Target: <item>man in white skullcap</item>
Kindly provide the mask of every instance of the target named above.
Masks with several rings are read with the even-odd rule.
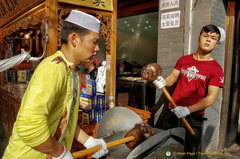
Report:
[[[218,62],[212,57],[212,50],[225,40],[225,31],[221,28],[211,24],[210,24],[203,27],[200,33],[198,40],[199,44],[196,52],[189,55],[182,56],[177,62],[174,68],[170,74],[165,79],[161,76],[157,77],[159,78],[153,82],[157,89],[160,89],[166,86],[172,86],[176,81],[177,84],[172,97],[178,107],[174,108],[170,102],[167,111],[165,121],[164,119],[163,129],[169,129],[178,126],[179,120],[180,118],[185,117],[191,126],[195,133],[194,136],[186,130],[185,141],[185,154],[184,159],[198,159],[198,152],[201,152],[200,146],[203,129],[204,120],[208,120],[204,116],[206,108],[214,104],[218,96],[220,90],[224,85],[224,74],[222,68]]]
[[[11,138],[4,154],[3,159],[11,159],[15,158],[30,159],[42,159],[46,158],[61,159],[74,159],[70,152],[74,138],[88,148],[94,147],[102,144],[102,149],[92,155],[95,158],[99,158],[109,152],[103,139],[95,139],[87,134],[77,125],[79,105],[79,73],[77,70],[77,66],[82,63],[90,62],[99,50],[98,42],[99,38],[100,21],[91,15],[76,10],[72,10],[69,16],[63,24],[61,34],[61,49],[54,54],[46,58],[39,64],[30,81],[21,103],[20,109],[18,113],[16,121],[14,125]]]

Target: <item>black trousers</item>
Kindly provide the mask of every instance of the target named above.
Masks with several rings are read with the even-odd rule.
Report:
[[[195,133],[194,135],[190,134],[186,128],[185,141],[185,154],[184,159],[197,159],[198,157],[198,152],[201,152],[201,139],[202,137],[204,120],[207,120],[205,119],[203,114],[198,114],[194,113],[185,117],[188,122],[194,131]],[[181,126],[184,127],[183,123],[182,123],[170,109],[168,109],[164,120],[163,129],[167,130],[172,128]]]

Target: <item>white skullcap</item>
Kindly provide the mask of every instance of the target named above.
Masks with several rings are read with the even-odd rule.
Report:
[[[219,27],[216,28],[218,28],[220,32],[220,36],[219,43],[223,43],[225,39],[226,35],[225,30],[223,28]]]
[[[100,27],[100,21],[96,18],[93,16],[83,12],[76,10],[72,10],[67,19],[65,20],[67,21],[75,24],[85,28],[89,30],[93,31],[97,33],[99,33]]]

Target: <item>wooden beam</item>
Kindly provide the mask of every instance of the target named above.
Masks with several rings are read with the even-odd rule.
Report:
[[[106,76],[106,98],[107,106],[109,103],[109,97],[110,95],[114,97],[115,100],[114,100],[116,103],[116,50],[117,28],[116,23],[117,25],[117,4],[116,0],[113,0],[113,5],[114,7],[112,15],[111,26],[111,38],[110,51],[110,55],[106,54],[106,60],[107,64],[110,60],[110,67],[109,69],[107,65]]]
[[[118,18],[121,18],[134,15],[144,14],[152,12],[158,11],[159,5],[159,1],[149,1],[151,2],[147,2],[134,5],[125,7],[123,8],[118,8]]]
[[[53,54],[57,51],[57,45],[58,39],[57,41],[58,35],[57,29],[58,27],[58,1],[56,0],[46,0],[46,19],[48,22],[48,41],[47,45],[46,54],[45,56],[49,56]]]
[[[224,97],[223,99],[221,111],[219,134],[219,143],[218,148],[221,152],[225,147],[225,142],[226,140],[228,119],[229,105],[230,95],[229,97],[231,87],[231,83],[232,65],[233,54],[234,42],[234,38],[235,18],[235,2],[231,1],[229,1],[228,4],[227,14],[226,31],[226,38],[225,57],[224,63],[225,63],[224,67],[225,77],[224,82],[225,80],[225,85],[223,91],[222,97]]]

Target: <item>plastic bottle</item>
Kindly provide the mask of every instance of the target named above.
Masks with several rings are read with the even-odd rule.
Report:
[[[108,99],[109,99],[108,104],[109,104],[109,108],[113,108],[115,105],[115,99],[112,93],[110,93],[110,95]]]

